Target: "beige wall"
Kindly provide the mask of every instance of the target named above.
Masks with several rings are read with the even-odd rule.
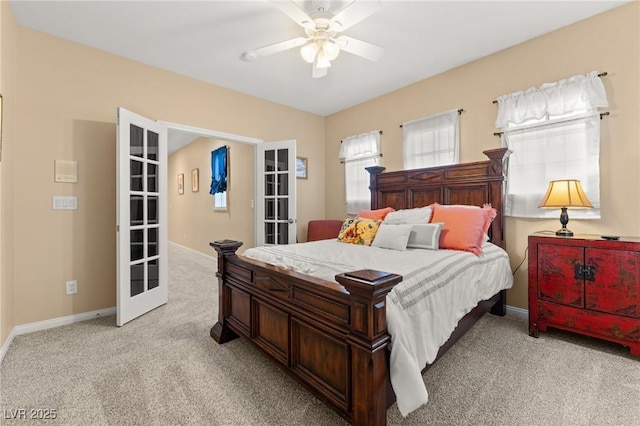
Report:
[[[0,92],[3,96],[2,125],[2,158],[0,164],[0,348],[4,344],[15,325],[14,283],[14,272],[12,250],[14,239],[13,225],[14,221],[13,206],[13,189],[12,184],[14,165],[15,125],[16,63],[16,46],[17,28],[10,9],[8,3],[3,1],[0,5]]]
[[[337,159],[341,138],[374,129],[382,130],[383,165],[389,170],[402,169],[402,133],[399,125],[405,121],[453,108],[465,109],[461,117],[461,162],[485,160],[482,151],[500,146],[500,139],[493,136],[497,107],[492,102],[497,96],[594,70],[609,72],[603,79],[609,98],[611,115],[602,121],[601,164],[601,187],[602,219],[591,221],[572,220],[569,227],[575,232],[640,236],[640,142],[640,55],[639,2],[633,2],[608,12],[502,51],[335,114],[326,118],[326,187],[334,189],[327,192],[326,205],[327,217],[341,218],[346,215],[344,204],[343,169]],[[538,230],[559,228],[558,221],[508,219],[506,223],[507,247],[514,268],[523,258],[529,234]],[[517,273],[515,286],[508,294],[508,304],[527,309],[527,262]]]
[[[250,206],[254,196],[254,154],[255,145],[202,138],[198,139],[169,156],[169,175],[171,179],[169,186],[169,240],[209,255],[216,254],[208,244],[213,240],[232,239],[244,242],[239,252],[254,245],[254,209]],[[209,194],[211,178],[211,151],[223,145],[229,145],[228,157],[229,163],[228,211],[213,211],[213,196]],[[199,192],[192,192],[191,179],[191,170],[199,168],[200,183]],[[177,177],[180,173],[184,174],[185,180],[184,194],[179,195],[176,188]]]
[[[13,281],[2,285],[14,291],[14,325],[23,324],[115,306],[115,109],[120,106],[151,118],[271,141],[296,138],[298,154],[310,158],[310,180],[301,183],[298,200],[300,227],[310,218],[324,216],[324,190],[324,118],[184,77],[24,28],[17,29],[17,53],[16,142],[13,146],[12,175],[8,178],[15,194],[10,207],[14,215],[13,227],[16,237],[10,248],[13,253],[4,252],[3,264],[14,264],[16,273]],[[78,160],[78,184],[53,183],[53,160]],[[78,211],[52,211],[52,195],[78,195]],[[182,244],[212,254],[193,227],[187,233],[193,239]],[[66,296],[64,282],[78,279],[78,295]],[[209,225],[191,210],[185,218],[197,225]],[[211,238],[234,237],[237,233],[218,230]],[[234,204],[232,215],[247,214]],[[169,175],[169,187],[174,188],[175,176]],[[242,148],[233,151],[244,152]]]

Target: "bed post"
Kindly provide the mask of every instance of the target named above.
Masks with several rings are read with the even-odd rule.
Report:
[[[510,153],[507,148],[496,148],[498,149],[487,150],[482,152],[489,158],[489,163],[487,173],[490,178],[489,184],[491,189],[489,194],[491,206],[498,211],[498,215],[494,220],[491,227],[491,242],[502,248],[506,247],[505,246],[504,217],[505,207],[503,201],[506,188],[505,186],[507,169],[507,159]]]
[[[382,166],[372,166],[364,168],[370,173],[370,184],[369,188],[371,196],[371,208],[374,209],[380,208],[378,205],[378,201],[377,181],[378,177],[386,168]]]
[[[356,425],[385,425],[387,409],[387,388],[386,384],[389,373],[387,359],[387,347],[391,340],[386,328],[386,296],[393,287],[403,279],[400,275],[371,270],[362,270],[336,275],[336,279],[351,295],[350,333],[347,337],[347,342],[351,350],[352,379],[352,415],[351,424]]]
[[[492,206],[498,211],[498,215],[494,220],[491,227],[491,242],[505,249],[505,234],[504,211],[505,207],[503,201],[506,188],[505,187],[506,176],[508,167],[507,159],[511,152],[506,148],[498,148],[496,149],[482,151],[489,159],[488,175],[496,178],[490,181],[490,196]],[[498,300],[491,309],[490,312],[495,315],[502,316],[506,316],[506,290],[500,291]]]
[[[210,243],[210,246],[214,248],[218,254],[217,259],[218,270],[216,274],[218,281],[219,302],[218,307],[218,322],[210,329],[210,336],[219,344],[225,343],[238,337],[239,336],[226,325],[225,318],[228,314],[227,310],[229,305],[228,300],[228,296],[225,290],[226,288],[224,284],[225,263],[227,257],[235,257],[237,249],[242,246],[242,242],[230,240],[222,240]]]

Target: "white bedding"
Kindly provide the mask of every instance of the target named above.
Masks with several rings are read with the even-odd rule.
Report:
[[[460,319],[481,301],[489,298],[502,289],[512,288],[513,280],[508,258],[505,251],[490,243],[483,243],[483,254],[479,256],[463,251],[411,249],[398,251],[374,247],[341,243],[334,239],[290,245],[259,247],[246,250],[244,256],[334,282],[336,274],[363,269],[381,270],[402,275],[404,280],[394,287],[387,297],[387,327],[392,340],[391,351],[390,375],[400,412],[405,416],[427,402],[428,396],[420,371],[428,363],[433,362],[441,345],[446,342]]]

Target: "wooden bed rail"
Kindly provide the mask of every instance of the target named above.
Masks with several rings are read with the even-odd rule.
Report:
[[[403,279],[399,275],[370,270],[355,271],[336,275],[338,284],[309,277],[237,255],[236,251],[243,243],[230,240],[209,243],[218,254],[218,279],[219,301],[218,320],[209,333],[219,345],[242,336],[257,346],[306,387],[354,425],[385,425],[388,402],[388,346],[391,340],[386,328],[386,294]]]

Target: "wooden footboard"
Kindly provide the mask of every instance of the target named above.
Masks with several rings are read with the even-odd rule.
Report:
[[[266,353],[290,374],[333,408],[348,421],[356,425],[382,425],[386,423],[388,367],[387,350],[390,338],[386,330],[385,298],[388,292],[403,278],[399,275],[370,270],[358,271],[337,275],[338,284],[310,277],[236,255],[240,242],[226,240],[210,243],[218,254],[218,281],[220,301],[218,321],[211,330],[211,336],[220,344],[240,336],[246,338]]]

